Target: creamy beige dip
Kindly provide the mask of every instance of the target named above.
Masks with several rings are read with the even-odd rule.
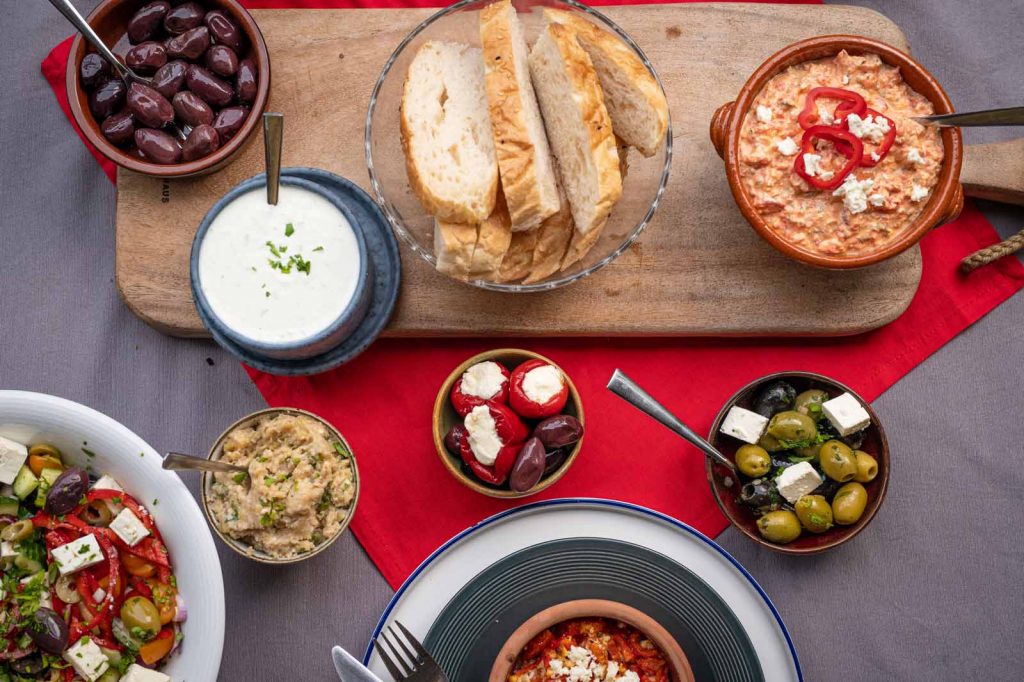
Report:
[[[739,143],[740,179],[755,208],[771,229],[787,241],[804,250],[827,255],[854,256],[872,252],[897,237],[916,220],[928,202],[939,175],[944,153],[939,131],[913,122],[912,117],[934,114],[934,105],[904,82],[898,68],[883,63],[877,54],[854,56],[842,51],[833,58],[810,61],[790,67],[770,79],[755,99],[742,124]],[[897,137],[890,151],[876,166],[856,168],[839,191],[814,189],[793,170],[803,130],[797,122],[811,88],[833,87],[853,91],[864,97],[868,107],[895,121]],[[818,142],[817,155],[821,157],[817,164],[825,171],[840,169],[846,160],[830,142]],[[839,102],[832,99],[818,99],[824,110],[824,125]],[[865,155],[874,147],[865,139]]]
[[[222,447],[221,461],[249,467],[248,479],[242,474],[215,474],[206,506],[221,532],[275,558],[292,558],[308,552],[336,535],[345,523],[355,495],[355,475],[351,455],[320,421],[304,415],[277,414],[248,423],[231,431],[226,437]]]

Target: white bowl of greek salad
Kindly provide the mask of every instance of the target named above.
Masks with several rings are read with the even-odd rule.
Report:
[[[0,390],[0,627],[5,639],[0,651],[0,681],[85,682],[213,682],[217,677],[222,652],[225,618],[222,573],[212,537],[196,503],[179,477],[162,469],[159,454],[124,426],[102,414],[71,401],[36,393]]]

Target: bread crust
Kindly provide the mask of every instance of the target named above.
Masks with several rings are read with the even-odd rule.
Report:
[[[533,92],[522,92],[517,77],[509,12],[515,12],[509,0],[499,0],[484,7],[480,13],[480,34],[485,66],[485,86],[503,192],[504,192],[514,231],[535,229],[547,217],[557,211],[557,207],[545,202],[541,187],[542,179],[538,171],[537,154],[549,154],[546,139],[535,142],[531,136],[523,101],[523,97],[534,97]],[[529,83],[529,72],[525,77]]]
[[[488,280],[495,280],[500,270],[504,257],[510,246],[512,237],[511,222],[503,194],[500,190],[497,195],[494,210],[478,227],[477,240],[470,267],[470,278]]]
[[[556,272],[562,267],[563,257],[574,234],[576,233],[570,207],[561,189],[559,189],[561,204],[559,211],[545,220],[537,230],[538,235],[533,254],[530,274],[522,283],[528,284],[543,280]]]
[[[574,30],[585,49],[599,50],[612,62],[622,70],[641,93],[645,104],[654,115],[657,122],[657,128],[648,132],[643,138],[633,139],[624,138],[629,145],[638,149],[644,156],[649,157],[654,155],[663,142],[668,125],[669,115],[668,103],[662,88],[634,52],[618,37],[589,21],[564,10],[545,8],[542,13],[547,21],[562,24]],[[623,131],[615,131],[621,135]]]

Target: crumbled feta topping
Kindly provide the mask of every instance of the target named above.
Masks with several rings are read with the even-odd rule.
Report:
[[[929,195],[929,190],[914,183],[913,182],[910,194],[910,199],[914,202],[920,202]]]
[[[858,138],[866,139],[874,143],[879,143],[891,129],[888,120],[880,116],[876,118],[870,115],[862,118],[855,113],[850,113],[847,117],[847,122],[849,131]]]
[[[571,646],[567,654],[568,666],[560,659],[554,658],[547,662],[547,678],[559,680],[566,682],[641,682],[638,674],[629,670],[623,670],[620,676],[621,665],[615,661],[610,660],[605,664],[598,663],[591,651],[585,647]]]
[[[492,398],[498,394],[507,380],[498,364],[492,361],[485,361],[472,366],[462,374],[461,390],[463,394],[487,400]]]
[[[835,121],[833,114],[826,109],[822,104],[818,104],[817,108],[818,114],[820,121],[823,125],[832,125]]]
[[[916,164],[923,164],[925,161],[920,152],[917,148],[910,148],[907,150],[906,159],[910,162]]]
[[[877,152],[871,152],[870,154],[870,158],[876,163],[878,163],[881,159]]]
[[[758,121],[766,123],[771,122],[773,116],[770,108],[759,104],[756,108],[756,117]]]
[[[803,157],[804,166],[805,172],[810,176],[815,178],[820,170],[821,155],[805,153]]]
[[[848,74],[844,74],[842,81],[844,85],[848,85],[850,82],[850,77]]]
[[[880,207],[884,205],[886,200],[885,196],[879,193],[868,195],[868,199],[871,205],[876,207]]]
[[[866,211],[868,206],[867,192],[872,188],[874,184],[873,180],[869,179],[858,181],[855,175],[851,174],[844,181],[842,185],[833,192],[833,196],[842,197],[845,208],[852,214],[857,214]]]
[[[795,155],[799,150],[799,145],[790,137],[786,138],[776,143],[778,151],[784,155],[789,156]]]

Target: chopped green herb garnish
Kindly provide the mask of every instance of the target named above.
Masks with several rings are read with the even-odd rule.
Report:
[[[91,450],[87,448],[83,447],[82,451],[86,456],[91,458],[96,456],[96,453]]]
[[[232,480],[237,484],[242,484],[248,476],[248,474],[244,472],[240,472],[232,475]]]
[[[318,246],[312,250],[315,252],[320,252],[324,251],[324,247],[322,246]]]
[[[287,223],[285,227],[285,236],[288,237],[292,236],[293,233],[294,235],[294,227],[292,223]]]

